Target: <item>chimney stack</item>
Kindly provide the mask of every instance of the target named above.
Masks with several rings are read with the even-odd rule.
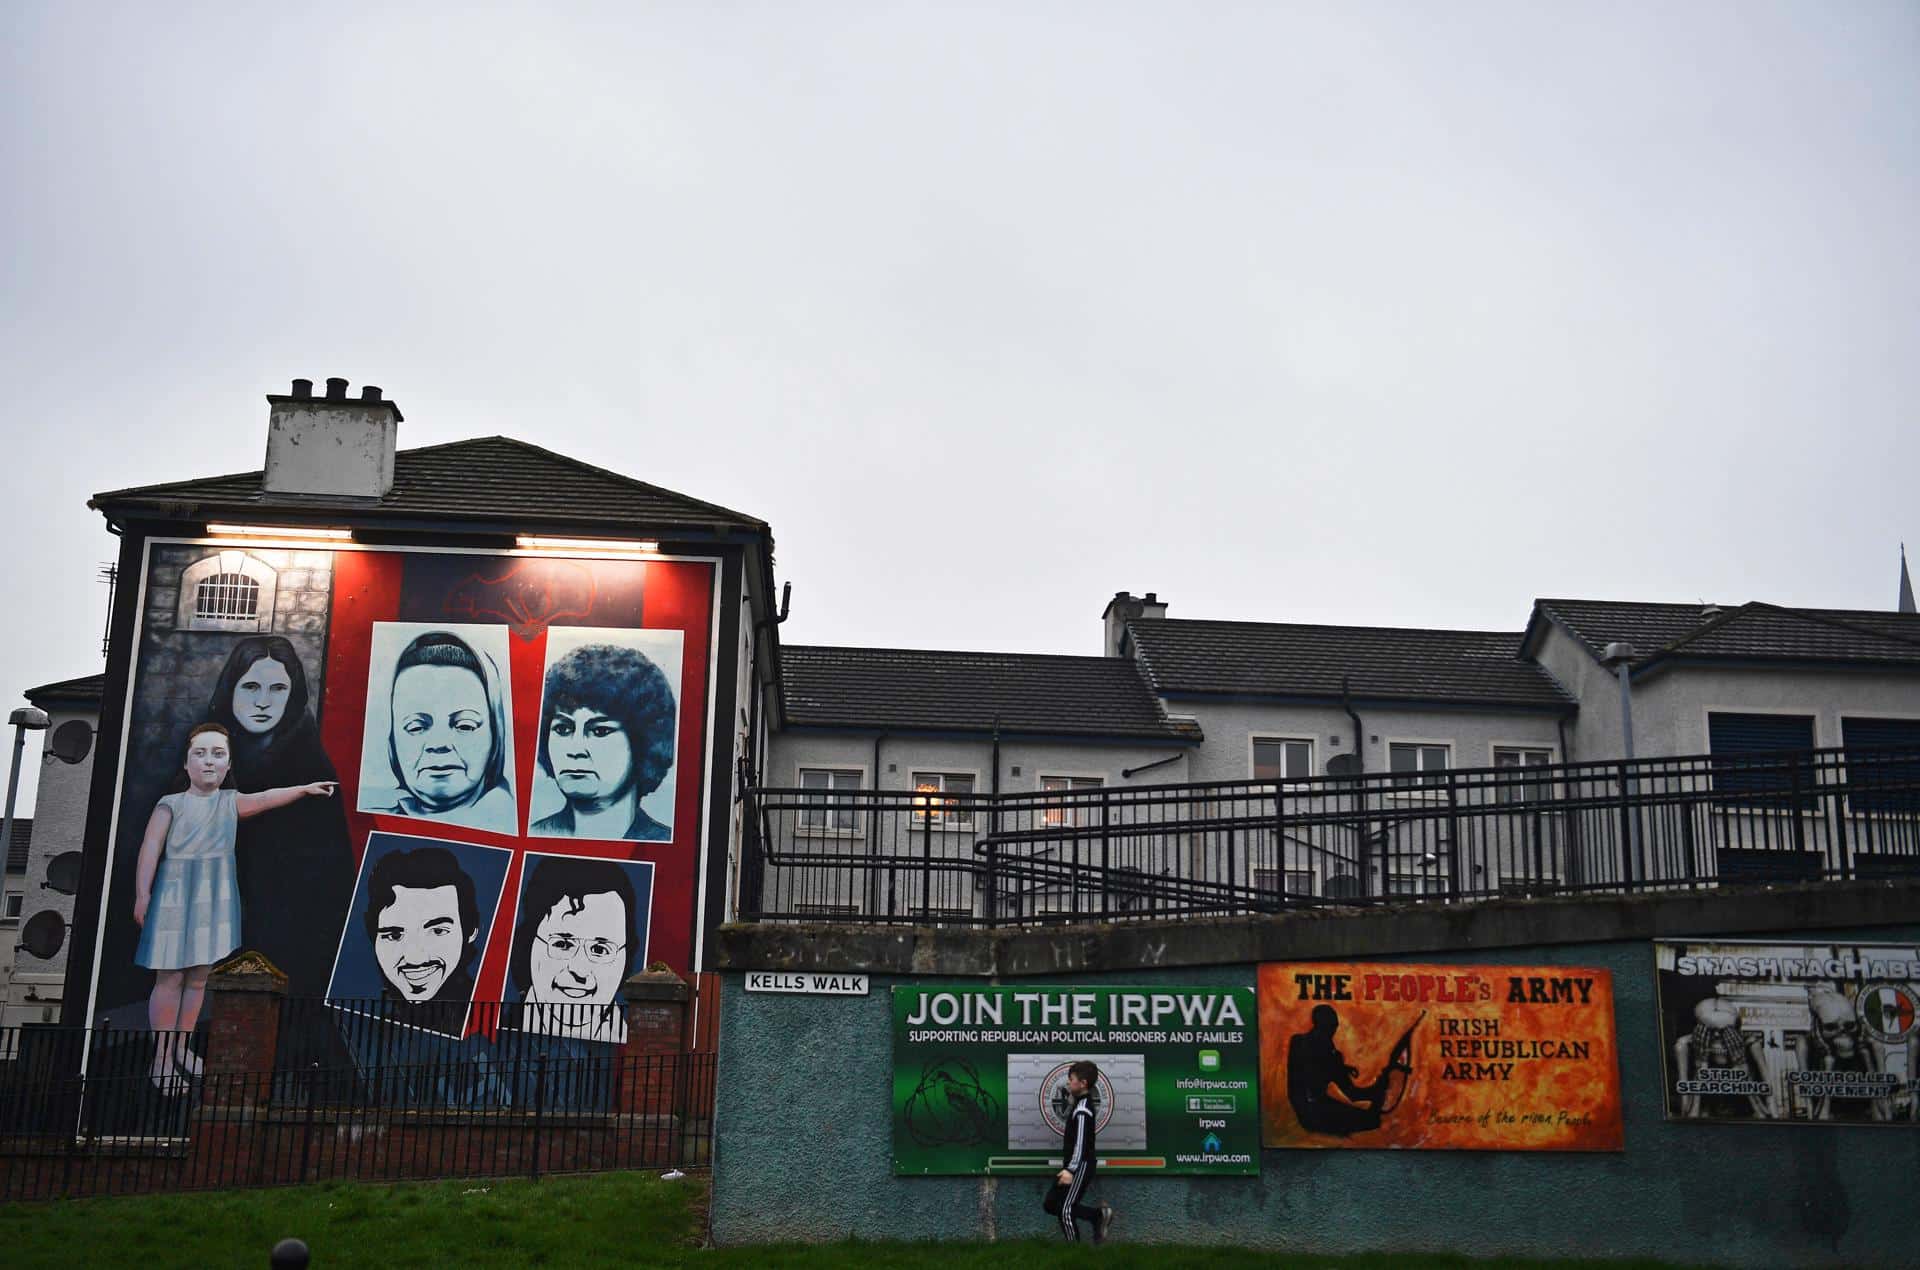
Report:
[[[1103,612],[1102,616],[1105,628],[1103,655],[1113,657],[1133,655],[1125,635],[1126,621],[1142,618],[1149,619],[1165,618],[1168,607],[1167,603],[1159,601],[1156,593],[1150,591],[1143,597],[1135,597],[1125,591],[1116,593]]]
[[[383,398],[380,387],[363,386],[359,400],[349,398],[346,378],[328,377],[324,397],[315,397],[311,379],[293,379],[289,395],[268,395],[270,410],[265,466],[265,490],[270,493],[323,495],[367,499],[381,498],[392,488],[398,424],[404,418],[396,404]]]

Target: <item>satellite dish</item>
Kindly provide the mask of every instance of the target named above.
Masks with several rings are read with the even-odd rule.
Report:
[[[56,757],[69,764],[77,764],[89,755],[93,742],[94,728],[83,720],[75,719],[63,723],[51,733],[47,747]]]
[[[1356,899],[1361,897],[1361,889],[1358,879],[1353,873],[1340,872],[1329,875],[1322,890],[1324,897],[1331,899]]]
[[[18,947],[43,960],[52,959],[64,944],[67,930],[66,921],[58,911],[44,910],[33,915],[24,925]]]
[[[1352,777],[1360,774],[1360,766],[1358,757],[1351,753],[1342,753],[1332,756],[1327,763],[1327,771],[1330,776],[1339,777]]]
[[[48,861],[46,879],[42,885],[63,895],[75,895],[80,887],[82,863],[82,853],[78,851],[67,851],[55,855]]]

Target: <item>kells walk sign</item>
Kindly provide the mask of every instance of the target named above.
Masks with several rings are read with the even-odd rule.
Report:
[[[896,1175],[1049,1174],[1061,1168],[1062,1129],[1071,1106],[1066,1090],[1067,1068],[1078,1060],[1091,1060],[1101,1071],[1093,1094],[1099,1167],[1104,1171],[1204,1175],[1249,1175],[1258,1173],[1260,1124],[1254,991],[1248,988],[993,986],[926,984],[893,988],[893,1167]]]

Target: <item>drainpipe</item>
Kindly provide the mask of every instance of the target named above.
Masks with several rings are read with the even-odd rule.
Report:
[[[1363,721],[1353,706],[1350,687],[1350,676],[1343,674],[1341,684],[1341,705],[1354,727],[1353,755],[1356,761],[1355,776],[1364,775],[1366,770],[1364,753],[1365,739]],[[1359,879],[1364,896],[1367,889],[1371,868],[1368,856],[1372,830],[1369,822],[1363,817],[1359,820],[1360,834],[1356,863],[1359,867]],[[1355,797],[1360,806],[1364,807],[1366,792],[1364,784],[1355,784]]]
[[[1349,676],[1343,675],[1341,686],[1341,705],[1352,722],[1354,730],[1354,745],[1353,752],[1357,763],[1356,774],[1365,774],[1363,722],[1352,705]]]

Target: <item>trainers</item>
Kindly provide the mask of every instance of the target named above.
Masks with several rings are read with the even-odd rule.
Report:
[[[1095,1224],[1093,1235],[1093,1242],[1097,1245],[1106,1242],[1115,1219],[1116,1215],[1111,1206],[1103,1202],[1100,1207],[1099,1216]]]

